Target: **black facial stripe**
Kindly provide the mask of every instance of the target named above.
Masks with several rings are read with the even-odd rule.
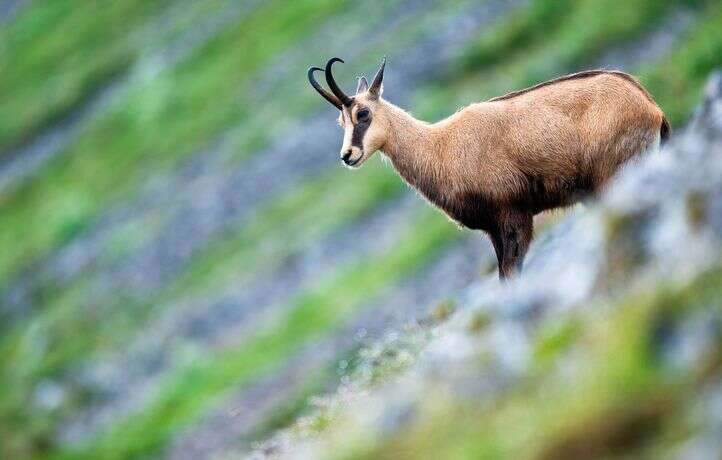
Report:
[[[352,134],[351,145],[363,149],[363,139],[367,130],[371,124],[369,120],[364,122],[359,122],[354,126]]]

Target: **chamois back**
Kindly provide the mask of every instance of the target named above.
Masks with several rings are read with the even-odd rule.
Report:
[[[614,75],[624,79],[633,84],[636,88],[640,90],[650,102],[654,103],[654,100],[648,92],[635,77],[629,74],[616,70],[594,69],[570,74],[539,83],[530,87],[510,92],[506,94],[489,99],[488,102],[492,102],[510,99],[544,87],[551,86],[566,81],[587,78],[602,75]]]

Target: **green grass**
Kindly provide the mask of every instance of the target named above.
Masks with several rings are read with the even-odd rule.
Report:
[[[102,7],[98,4],[63,0],[36,5],[25,10],[18,19],[0,30],[0,96],[3,102],[0,108],[0,152],[35,135],[71,110],[115,75],[125,72],[141,50],[132,40],[135,31],[164,9],[168,2],[147,2],[140,0],[112,3]]]
[[[276,268],[288,257],[304,245],[362,217],[381,203],[397,195],[403,188],[402,183],[390,169],[382,167],[379,162],[372,162],[348,181],[349,171],[335,171],[288,193],[259,212],[247,226],[241,227],[237,233],[216,241],[204,252],[192,261],[182,274],[159,294],[139,304],[120,293],[110,305],[96,306],[92,304],[93,293],[88,290],[90,277],[81,277],[60,289],[52,289],[53,296],[46,299],[46,304],[29,319],[18,324],[0,342],[8,350],[13,349],[19,352],[28,349],[20,344],[28,340],[21,331],[40,328],[50,348],[33,373],[35,379],[55,376],[72,363],[88,358],[99,350],[120,346],[150,315],[159,313],[159,309],[175,300],[207,295],[231,283],[247,282]],[[8,352],[13,361],[27,361],[23,355]],[[97,321],[96,315],[100,315],[105,321]],[[259,261],[248,265],[249,260]],[[272,244],[279,241],[284,244]]]
[[[138,458],[157,453],[172,435],[197,418],[204,408],[230,389],[237,388],[252,378],[281,364],[300,344],[329,332],[344,318],[375,293],[421,266],[460,234],[446,219],[426,210],[394,251],[381,257],[367,260],[319,283],[317,287],[299,296],[288,312],[266,329],[260,331],[237,347],[226,351],[215,357],[206,357],[167,379],[163,390],[157,399],[125,422],[119,423],[86,449],[61,454],[56,458]]]
[[[722,5],[718,2],[703,11],[703,17],[698,24],[694,25],[685,41],[675,48],[674,52],[656,64],[643,69],[641,76],[643,82],[649,89],[674,125],[682,124],[690,115],[694,107],[700,102],[703,87],[710,73],[722,66],[722,39],[719,32],[722,28]]]
[[[574,9],[575,2],[570,0],[542,0],[533,2],[529,7],[521,10],[513,10],[487,33],[481,35],[478,40],[470,44],[464,51],[459,61],[457,70],[469,72],[478,71],[508,59],[518,52],[529,46],[538,40],[544,40],[549,31],[559,26]]]
[[[0,287],[10,274],[75,236],[102,208],[115,199],[132,194],[139,181],[151,171],[156,172],[175,163],[185,155],[198,149],[225,127],[249,118],[254,112],[246,101],[252,93],[252,75],[271,57],[301,38],[309,28],[341,7],[342,3],[329,0],[304,0],[288,4],[279,0],[266,3],[209,43],[190,60],[131,90],[125,101],[106,116],[96,121],[65,155],[52,161],[38,176],[0,197],[0,225],[4,230],[0,238]],[[291,116],[295,110],[304,111],[304,105],[287,107],[276,99],[274,104],[282,104]],[[303,99],[310,101],[312,95],[307,93]]]
[[[74,364],[90,359],[105,350],[122,347],[151,315],[160,313],[160,309],[180,299],[206,296],[230,283],[246,282],[268,273],[305,244],[363,216],[382,202],[398,194],[405,187],[392,171],[373,160],[367,167],[355,174],[353,180],[348,180],[350,172],[336,170],[287,194],[259,212],[248,226],[241,227],[239,232],[218,241],[194,261],[180,277],[157,296],[138,302],[120,293],[107,305],[96,305],[89,287],[92,278],[84,275],[61,289],[48,290],[53,293],[42,310],[8,330],[0,341],[0,351],[6,358],[0,366],[0,382],[3,387],[14,389],[0,394],[0,420],[13,420],[25,412],[33,381],[61,378]],[[73,408],[69,407],[48,416],[53,420]],[[258,261],[249,265],[248,260]],[[32,429],[26,428],[28,436]],[[80,395],[85,390],[78,388]]]
[[[60,157],[35,174],[20,187],[0,195],[0,225],[7,230],[0,235],[0,291],[11,277],[82,233],[105,207],[122,198],[131,198],[144,179],[168,169],[186,155],[202,148],[221,134],[228,135],[230,149],[238,152],[237,158],[242,159],[263,145],[295,118],[319,106],[318,96],[309,90],[304,78],[282,81],[278,87],[258,94],[253,87],[255,74],[273,57],[307,37],[309,29],[338,13],[342,20],[349,20],[345,3],[320,0],[305,0],[280,9],[273,1],[253,12],[200,49],[186,61],[150,80],[138,80],[118,106],[92,124],[88,131]],[[392,6],[391,2],[365,18],[380,20],[384,11]],[[311,49],[308,56],[317,56]]]
[[[247,261],[256,260],[262,265],[270,260],[282,261],[292,252],[342,226],[353,222],[377,209],[379,205],[399,196],[406,186],[392,169],[381,164],[378,158],[367,163],[363,169],[353,173],[343,170],[334,170],[296,189],[272,203],[237,233],[216,241],[191,263],[169,289],[167,297],[175,297],[182,293],[186,294],[214,288],[235,280],[249,269],[258,270],[259,266],[248,267]],[[279,241],[278,245],[263,244],[262,241]]]
[[[563,18],[557,25],[553,22],[543,34],[537,30],[542,19],[560,5],[555,3],[545,6],[545,2],[538,2],[528,14],[530,18],[511,16],[469,48],[460,61],[462,72],[449,77],[449,80],[420,93],[417,98],[420,113],[427,117],[434,118],[448,115],[444,108],[451,102],[456,105],[482,100],[543,81],[565,73],[586,68],[607,49],[642,36],[661,23],[678,6],[694,7],[701,12],[701,22],[707,22],[709,14],[714,14],[718,6],[699,1],[661,2],[654,0],[607,0],[603,1],[579,1],[564,9]],[[722,41],[710,31],[713,27],[704,31],[707,40],[717,43]],[[688,114],[694,104],[694,97],[688,97],[684,103]],[[489,50],[498,48],[505,59],[491,56]],[[685,45],[693,40],[692,36],[681,39]],[[698,67],[700,79],[708,74]],[[656,62],[651,68],[662,65]],[[514,38],[521,33],[522,39]]]

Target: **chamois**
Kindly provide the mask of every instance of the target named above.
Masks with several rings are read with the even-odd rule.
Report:
[[[479,103],[474,103],[433,124],[417,120],[405,111],[382,98],[385,57],[370,86],[365,77],[359,77],[355,96],[349,97],[339,88],[332,73],[332,65],[343,60],[334,56],[323,69],[314,66],[308,69],[308,81],[323,97],[340,111],[339,122],[344,131],[341,159],[349,168],[357,168],[379,149],[384,153],[404,180],[461,226],[484,231],[489,235],[496,253],[500,278],[505,279],[519,271],[533,236],[533,216],[543,211],[568,206],[599,191],[626,162],[667,138],[671,131],[668,121],[650,95],[634,77],[620,71],[592,70],[567,75]],[[330,91],[323,88],[314,77],[315,71],[323,71]]]

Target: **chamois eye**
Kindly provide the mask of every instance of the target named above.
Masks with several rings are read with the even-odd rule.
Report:
[[[357,112],[357,118],[359,122],[363,122],[368,120],[370,116],[370,111],[367,109],[362,109]]]

